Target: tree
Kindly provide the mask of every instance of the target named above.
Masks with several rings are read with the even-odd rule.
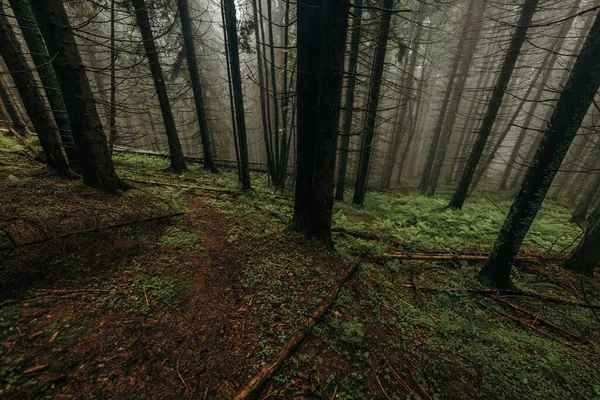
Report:
[[[349,148],[353,114],[357,76],[357,70],[360,44],[362,13],[362,0],[357,0],[355,3],[358,7],[351,16],[352,23],[350,29],[350,43],[349,50],[348,71],[349,77],[346,84],[344,108],[340,146],[337,181],[335,195],[335,200],[344,201],[344,197]]]
[[[171,167],[176,173],[180,173],[187,168],[183,152],[178,135],[177,130],[166,87],[164,77],[152,31],[147,7],[144,0],[132,0],[138,26],[142,35],[143,43],[153,79],[165,127],[169,147]]]
[[[237,131],[238,133],[238,142],[240,157],[240,172],[243,189],[250,189],[250,179],[247,140],[245,114],[244,109],[243,94],[240,67],[236,15],[235,5],[233,0],[222,0],[222,4],[224,12],[225,18],[224,24],[227,32],[227,47],[231,68],[231,77],[235,109]]]
[[[15,104],[14,104],[10,94],[3,79],[0,76],[0,100],[1,100],[8,117],[12,123],[13,128],[20,134],[23,136],[29,136],[29,131]]]
[[[458,47],[453,61],[449,79],[435,128],[420,185],[421,194],[434,195],[445,156],[452,129],[464,87],[472,61],[478,37],[478,31],[481,26],[486,3],[478,4],[478,0],[470,0],[461,35],[458,43]]]
[[[465,166],[458,186],[449,204],[449,208],[461,209],[466,198],[467,193],[491,131],[502,103],[505,92],[511,77],[522,46],[525,41],[528,29],[537,6],[538,0],[525,0],[517,26],[514,32],[496,84],[493,90],[491,98],[484,118],[477,137]]]
[[[213,172],[218,172],[214,162],[211,145],[211,141],[207,118],[205,110],[203,91],[201,86],[197,62],[191,19],[187,0],[178,0],[178,6],[184,39],[185,49],[189,73],[192,86],[195,108],[201,135],[204,160],[204,168]]]
[[[556,174],[600,86],[600,54],[597,50],[600,45],[600,14],[599,12],[561,95],[539,145],[532,163],[528,169],[519,192],[513,203],[489,257],[480,273],[481,279],[498,288],[513,288],[510,276],[511,265],[531,224],[536,216]]]
[[[116,174],[108,148],[100,119],[94,101],[90,85],[75,41],[75,37],[70,25],[62,0],[33,0],[31,3],[38,25],[46,43],[49,53],[53,55],[52,62],[64,100],[85,184],[94,187],[113,193],[129,187]]]
[[[64,150],[71,168],[78,171],[76,150],[73,140],[69,120],[62,95],[59,89],[58,80],[51,64],[51,60],[45,45],[35,21],[35,18],[28,1],[10,0],[10,4],[30,53],[44,89],[44,91],[52,112]]]
[[[587,276],[592,277],[595,267],[599,265],[600,261],[600,217],[591,222],[590,226],[586,230],[585,234],[574,251],[569,258],[563,265],[564,268],[578,273],[582,273]]]
[[[383,9],[377,35],[375,51],[372,68],[370,84],[364,128],[364,135],[362,144],[354,195],[353,199],[353,203],[362,205],[366,194],[368,177],[370,168],[372,148],[378,108],[380,91],[389,33],[392,10],[394,4],[393,0],[384,0],[382,5]]]
[[[33,73],[29,66],[14,32],[0,3],[0,43],[0,54],[6,65],[31,121],[37,133],[49,165],[61,175],[68,175],[69,168],[62,152],[58,136],[58,130],[55,123],[47,109],[43,98],[37,87]]]
[[[307,236],[312,237],[332,249],[331,231],[336,153],[343,74],[344,49],[347,30],[349,5],[348,0],[326,0],[320,8],[317,0],[311,0],[298,5],[298,76],[297,80],[298,144],[297,149],[298,165],[294,216],[291,227],[298,231],[303,231]],[[305,86],[308,82],[317,84],[313,86]],[[319,49],[318,55],[314,50],[315,47]]]

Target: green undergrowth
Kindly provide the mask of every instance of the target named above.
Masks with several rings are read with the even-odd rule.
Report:
[[[119,197],[105,197],[77,182],[57,179],[42,165],[14,166],[28,163],[20,155],[9,153],[1,155],[0,178],[5,191],[26,196],[31,201],[0,204],[4,213],[48,222],[55,233],[90,215],[102,223],[184,210],[186,217],[155,226],[122,229],[119,238],[134,242],[123,249],[111,249],[111,235],[102,236],[101,246],[92,241],[83,243],[90,253],[57,252],[52,261],[56,267],[85,271],[107,268],[107,273],[95,279],[92,287],[110,291],[97,297],[97,304],[108,309],[149,316],[156,310],[182,309],[193,295],[189,277],[184,274],[208,249],[206,232],[191,222],[204,220],[202,213],[189,208],[189,197],[196,198],[222,213],[227,245],[244,254],[238,262],[244,292],[240,307],[247,308],[257,336],[248,344],[250,355],[259,361],[246,378],[274,357],[294,332],[326,296],[340,272],[342,262],[347,263],[360,253],[378,254],[433,250],[489,252],[511,204],[511,194],[483,190],[474,193],[461,212],[445,209],[451,192],[443,190],[434,198],[396,192],[368,192],[364,206],[336,202],[334,212],[334,227],[389,236],[407,244],[404,248],[334,232],[336,255],[285,230],[294,205],[290,192],[275,194],[265,174],[252,173],[253,190],[241,192],[235,170],[212,174],[194,163],[182,176],[169,173],[166,158],[115,153],[117,172],[126,180],[163,182],[166,186],[134,182],[136,188]],[[531,313],[527,315],[502,305],[492,297],[468,291],[482,288],[476,277],[480,263],[388,260],[376,263],[363,260],[355,277],[342,288],[339,298],[302,347],[271,380],[273,398],[327,398],[346,399],[381,398],[460,398],[555,399],[600,397],[600,379],[596,378],[600,337],[596,316],[587,308],[553,304],[525,297],[503,299]],[[600,303],[597,280],[581,279],[550,263],[515,267],[512,278],[521,289],[571,301]],[[568,254],[582,231],[568,221],[571,209],[554,201],[545,203],[525,240],[525,251]],[[18,306],[5,307],[0,315],[0,336],[15,341],[14,323],[24,310]],[[0,369],[0,376],[17,377],[21,371],[14,363]],[[87,202],[75,206],[67,201],[74,190]],[[0,135],[1,150],[20,150]],[[104,255],[123,250],[128,255],[113,259]],[[535,316],[561,327],[561,331],[536,320]],[[193,186],[225,189],[228,193],[203,190]],[[16,239],[27,239],[32,230],[23,230]],[[416,292],[411,283],[418,282],[422,290]]]

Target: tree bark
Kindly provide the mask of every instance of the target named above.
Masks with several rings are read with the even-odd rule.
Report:
[[[513,203],[493,248],[490,258],[486,262],[480,273],[481,279],[496,287],[505,288],[513,286],[510,277],[511,265],[551,185],[552,181],[564,158],[600,86],[600,54],[597,50],[600,45],[600,14],[597,13],[596,19],[555,108],[536,153],[535,157],[527,172],[519,193]]]
[[[600,263],[600,219],[595,219],[587,230],[577,247],[566,262],[563,265],[564,268],[578,273],[582,273],[587,276],[592,277],[596,266]]]
[[[383,9],[380,23],[377,34],[376,45],[371,76],[367,108],[360,159],[358,167],[357,180],[353,199],[353,203],[362,205],[366,194],[368,177],[369,173],[373,143],[374,133],[380,97],[380,91],[386,53],[393,4],[393,0],[384,0],[382,6]]]
[[[350,28],[351,34],[350,39],[348,69],[349,78],[346,84],[344,109],[340,145],[340,150],[335,199],[339,201],[344,201],[344,197],[346,178],[353,114],[357,76],[358,59],[360,47],[361,26],[362,16],[362,0],[356,0],[355,4],[360,8],[356,8],[352,16],[352,23]]]
[[[116,174],[103,131],[90,86],[68,17],[61,0],[32,0],[32,8],[47,46],[49,53],[53,55],[52,62],[64,100],[85,184],[94,187],[113,193],[129,187]]]
[[[310,218],[308,225],[307,233],[329,248],[333,249],[333,242],[331,236],[332,214],[334,202],[334,188],[335,168],[341,97],[344,72],[344,61],[345,43],[348,25],[349,0],[325,0],[323,12],[323,26],[319,75],[319,86],[317,128],[314,143],[314,155],[312,192]]]
[[[227,44],[229,57],[231,65],[231,76],[236,118],[236,122],[238,134],[238,141],[240,157],[240,174],[243,189],[251,189],[249,169],[249,164],[247,138],[245,116],[239,56],[236,15],[235,4],[233,0],[222,0],[225,17],[224,25],[225,23],[228,39]]]
[[[137,24],[141,33],[144,47],[149,64],[157,95],[165,127],[168,143],[172,170],[177,173],[180,173],[187,168],[183,152],[179,138],[171,106],[166,87],[163,73],[153,35],[145,0],[131,0],[135,11]]]
[[[214,162],[211,144],[211,140],[204,101],[203,91],[200,80],[197,61],[191,20],[189,12],[188,0],[178,0],[178,6],[184,39],[188,69],[192,86],[195,107],[202,143],[204,162],[204,169],[209,170],[214,173],[218,172]]]
[[[503,63],[500,75],[494,88],[490,102],[477,137],[462,174],[461,179],[455,192],[449,204],[449,208],[461,209],[464,203],[469,187],[491,131],[502,103],[505,92],[511,77],[522,46],[525,41],[528,29],[538,4],[538,0],[525,0],[518,23],[511,40],[507,54]]]
[[[296,83],[297,113],[296,172],[294,213],[290,228],[297,231],[304,231],[310,218],[310,207],[312,196],[313,168],[314,160],[314,133],[317,127],[317,116],[318,112],[320,52],[314,50],[320,48],[322,33],[322,0],[305,0],[297,4],[297,59],[298,67]]]
[[[68,175],[69,168],[62,152],[58,136],[58,130],[52,117],[37,86],[34,75],[27,62],[20,45],[1,4],[0,5],[0,49],[0,54],[6,65],[31,121],[37,133],[49,165],[61,175]]]

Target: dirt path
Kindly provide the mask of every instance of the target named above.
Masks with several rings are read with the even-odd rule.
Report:
[[[32,398],[43,394],[58,398],[122,398],[126,397],[157,398],[230,398],[245,380],[250,366],[257,362],[249,351],[256,337],[240,282],[243,274],[243,252],[238,239],[232,244],[228,235],[237,222],[196,198],[188,197],[191,212],[180,222],[189,232],[202,235],[201,246],[194,250],[155,244],[165,227],[160,225],[139,241],[148,241],[134,258],[125,259],[120,267],[94,279],[105,280],[105,286],[115,289],[93,289],[86,277],[60,280],[48,287],[48,295],[39,296],[15,311],[16,320],[5,323],[13,334],[2,335],[3,344],[7,350],[3,373],[0,377],[0,397],[15,398]],[[173,296],[180,282],[185,282],[184,301]]]

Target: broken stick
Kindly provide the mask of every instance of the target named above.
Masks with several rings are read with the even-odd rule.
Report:
[[[273,361],[264,366],[244,388],[235,396],[235,400],[247,400],[256,398],[260,393],[265,384],[271,377],[282,365],[287,358],[294,353],[307,337],[310,331],[314,326],[330,308],[336,300],[341,288],[357,269],[361,257],[359,256],[352,262],[333,286],[328,295],[311,315],[303,324],[292,336]]]

